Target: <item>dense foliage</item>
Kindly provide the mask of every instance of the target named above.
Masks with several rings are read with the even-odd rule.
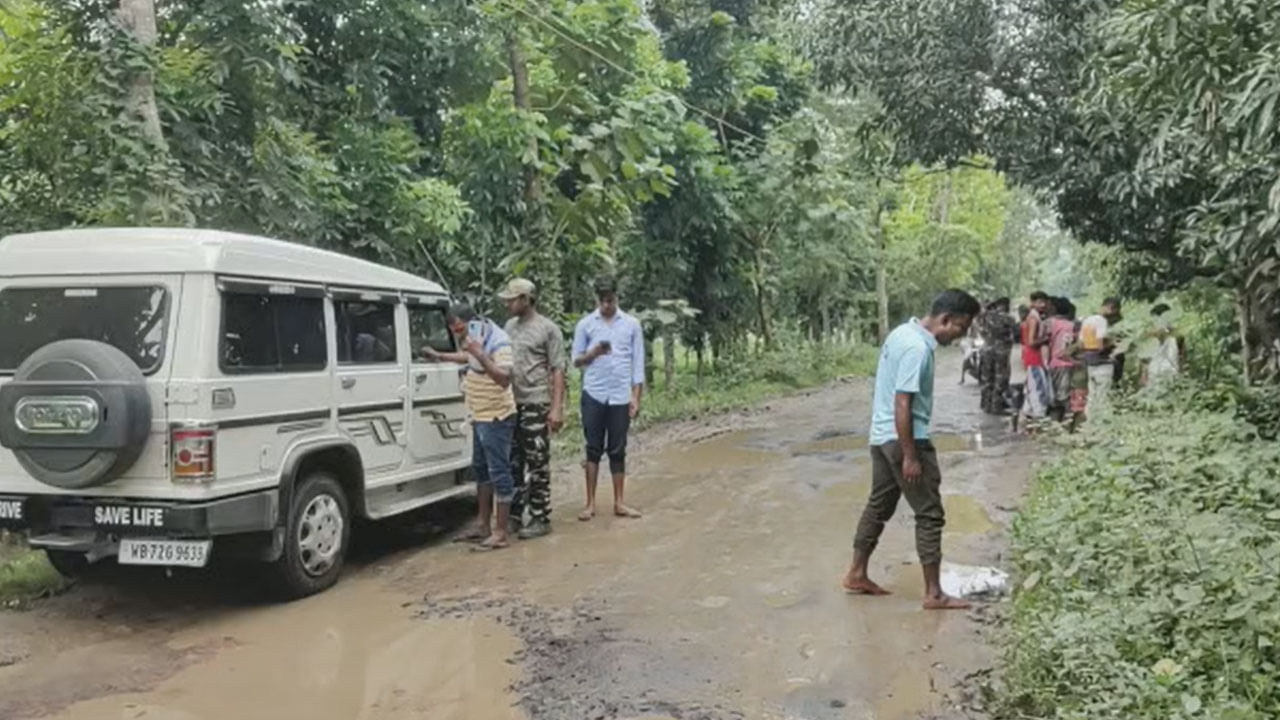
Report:
[[[4,0],[0,14],[0,233],[92,224],[198,225],[266,234],[350,253],[433,277],[489,306],[493,291],[511,274],[527,274],[543,287],[545,310],[567,323],[591,304],[588,280],[603,269],[622,273],[627,307],[656,312],[660,302],[682,301],[692,312],[686,323],[652,329],[679,337],[699,355],[728,356],[798,337],[809,341],[874,337],[884,323],[913,314],[944,283],[1007,293],[1026,291],[1038,279],[1040,258],[1055,254],[1065,240],[1044,210],[989,169],[944,170],[912,163],[948,159],[984,167],[968,140],[957,153],[903,152],[878,100],[818,85],[809,22],[788,3],[760,0],[412,0],[255,3],[134,0]]]
[[[893,135],[895,167],[911,161],[961,163],[977,152],[992,158],[1012,179],[1051,200],[1062,225],[1080,240],[1124,248],[1118,283],[1127,294],[1149,297],[1205,276],[1236,297],[1242,371],[1248,378],[1280,378],[1280,121],[1280,7],[1276,3],[1221,0],[820,0],[809,4],[816,19],[813,48],[824,82],[885,101],[877,124]]]
[[[1268,398],[1241,397],[1235,386],[1209,389],[1198,383],[1162,392],[1137,394],[1109,418],[1091,420],[1086,431],[1039,474],[1035,488],[1014,526],[1015,564],[1023,582],[1015,598],[1001,678],[993,696],[1000,717],[1017,718],[1268,718],[1280,714],[1280,616],[1276,572],[1280,564],[1280,446],[1275,441],[1275,393]]]

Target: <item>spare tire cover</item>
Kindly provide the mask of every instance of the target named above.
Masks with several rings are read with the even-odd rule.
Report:
[[[108,344],[92,340],[74,339],[54,342],[32,353],[17,369],[12,381],[0,387],[0,444],[12,450],[27,472],[42,483],[65,489],[79,489],[107,483],[133,466],[144,448],[151,431],[151,401],[142,372],[128,355]]]

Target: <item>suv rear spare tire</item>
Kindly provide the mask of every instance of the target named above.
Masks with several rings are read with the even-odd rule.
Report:
[[[99,341],[75,339],[54,342],[35,351],[18,367],[12,380],[0,388],[0,446],[11,449],[28,474],[45,484],[64,489],[84,489],[109,482],[128,470],[142,453],[151,430],[151,403],[144,376],[133,360],[117,348]]]
[[[281,596],[290,599],[299,598],[325,590],[336,582],[342,570],[349,542],[351,522],[349,502],[338,480],[329,472],[319,471],[310,474],[296,485],[286,519],[283,553],[271,566],[271,580]]]

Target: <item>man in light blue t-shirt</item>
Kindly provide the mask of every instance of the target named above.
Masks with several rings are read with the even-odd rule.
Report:
[[[914,318],[896,328],[886,339],[880,355],[876,374],[869,445],[872,458],[872,489],[855,534],[853,562],[841,584],[851,594],[883,595],[889,593],[867,577],[868,562],[886,523],[892,517],[900,497],[905,495],[915,515],[917,551],[925,577],[924,609],[965,609],[969,603],[946,595],[940,585],[941,539],[945,518],[940,490],[941,476],[935,449],[930,440],[930,421],[933,407],[934,355],[937,345],[947,345],[966,334],[982,307],[975,298],[956,289],[944,291],[934,301],[928,316],[921,320]]]

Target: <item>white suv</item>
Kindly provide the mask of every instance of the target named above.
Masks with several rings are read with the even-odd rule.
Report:
[[[454,349],[444,318],[449,297],[441,286],[397,270],[300,245],[224,232],[176,229],[88,229],[16,235],[0,240],[0,524],[28,532],[30,545],[45,549],[56,568],[69,574],[98,559],[115,556],[121,564],[204,566],[212,553],[270,562],[282,592],[294,598],[332,586],[341,571],[353,518],[380,519],[467,492],[465,469],[470,465],[471,443],[456,365],[428,362],[421,348]]]

